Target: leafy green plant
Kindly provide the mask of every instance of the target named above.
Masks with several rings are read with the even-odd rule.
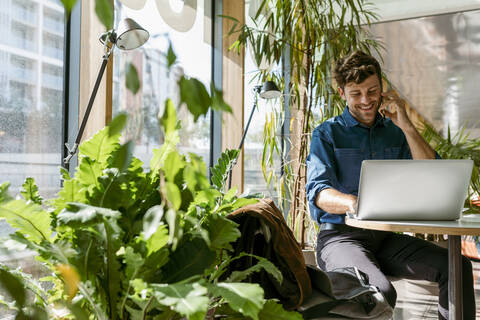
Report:
[[[240,150],[236,149],[231,150],[226,150],[221,156],[218,160],[217,165],[211,169],[212,176],[211,178],[214,185],[219,191],[224,190],[226,186],[226,182],[229,174],[235,164],[240,153]]]
[[[281,283],[283,277],[273,264],[260,257],[253,257],[260,262],[251,268],[225,276],[230,262],[239,258],[232,255],[230,243],[241,237],[238,226],[224,216],[234,210],[257,200],[237,197],[235,189],[225,191],[226,170],[232,166],[238,154],[236,150],[227,151],[212,173],[215,178],[214,186],[210,185],[203,160],[194,153],[183,155],[177,151],[179,122],[172,101],[166,100],[164,113],[160,121],[165,133],[165,143],[154,151],[149,170],[145,171],[142,162],[133,156],[133,145],[131,141],[120,145],[120,136],[127,117],[122,114],[113,119],[109,125],[79,147],[79,164],[73,176],[62,169],[63,186],[55,199],[42,200],[33,179],[27,178],[20,197],[14,198],[8,194],[8,183],[0,184],[0,215],[17,231],[9,236],[11,240],[2,242],[3,249],[13,251],[20,247],[36,252],[36,259],[51,272],[50,276],[37,280],[21,270],[12,270],[5,266],[0,266],[0,283],[10,297],[0,299],[0,303],[14,311],[18,319],[74,318],[79,319],[195,319],[212,318],[216,315],[232,318],[271,319],[273,315],[280,318],[302,319],[298,313],[285,311],[275,300],[265,300],[262,288],[257,284],[240,282],[248,275],[263,268]],[[223,100],[221,91],[212,86],[210,95],[199,80],[183,76],[179,82],[181,102],[185,104],[196,120],[211,108],[229,112],[230,108]],[[98,17],[109,30],[113,24],[113,11],[107,0],[97,0],[95,10]],[[127,79],[127,87],[135,93],[139,88],[138,76],[132,68]],[[167,58],[169,67],[176,63],[175,55],[170,47]],[[76,0],[62,0],[68,15]],[[38,281],[50,283],[49,287],[42,286]]]
[[[273,264],[260,257],[255,257],[260,263],[251,268],[223,279],[230,262],[238,258],[230,255],[230,244],[241,235],[235,223],[225,217],[230,211],[258,200],[236,197],[235,190],[223,191],[226,173],[235,157],[235,150],[224,153],[219,164],[214,169],[215,185],[211,186],[206,174],[206,167],[201,158],[194,154],[182,155],[174,148],[179,126],[173,104],[168,100],[162,120],[167,142],[154,152],[149,171],[144,171],[141,161],[132,156],[132,143],[119,144],[121,131],[126,122],[126,115],[118,115],[110,125],[82,144],[79,150],[79,165],[73,177],[63,170],[64,184],[57,198],[43,201],[33,180],[28,178],[21,193],[23,199],[8,196],[8,184],[1,184],[0,216],[17,230],[9,238],[38,254],[37,259],[53,273],[47,280],[56,284],[51,290],[43,290],[38,284],[28,286],[26,280],[31,278],[18,271],[10,271],[4,267],[0,270],[0,282],[10,293],[14,301],[3,300],[4,305],[17,311],[18,316],[28,315],[55,318],[55,309],[67,308],[69,316],[79,319],[179,319],[204,319],[207,314],[220,313],[267,320],[269,314],[276,313],[299,318],[299,314],[285,311],[275,301],[265,301],[260,285],[240,282],[249,274],[263,268],[281,282],[282,276]],[[29,290],[36,296],[34,304],[27,304],[24,293]]]
[[[339,114],[344,110],[344,104],[332,82],[331,69],[337,58],[357,49],[367,52],[371,50],[379,51],[380,43],[370,38],[364,26],[377,18],[370,3],[364,0],[330,0],[326,1],[318,0],[311,1],[295,0],[262,0],[251,25],[238,25],[238,20],[228,17],[235,22],[229,34],[238,33],[238,39],[231,45],[231,49],[237,49],[248,44],[258,65],[264,60],[268,64],[283,64],[284,72],[281,76],[267,68],[258,70],[257,78],[261,83],[267,79],[277,79],[288,91],[290,113],[292,120],[290,124],[291,151],[290,155],[278,155],[292,159],[284,161],[285,185],[278,186],[281,197],[291,199],[289,223],[300,242],[304,245],[307,208],[305,194],[306,169],[304,164],[308,151],[311,131],[318,122]],[[282,136],[277,133],[278,123],[284,120],[277,117],[285,114],[281,112],[267,121],[262,168],[267,182],[271,180],[271,173],[273,169],[273,153],[279,153]],[[317,111],[318,117],[314,119],[313,109]],[[285,84],[285,77],[290,80]]]
[[[183,155],[178,152],[180,122],[173,101],[166,99],[163,116],[158,120],[165,136],[163,146],[154,150],[149,170],[145,172],[143,163],[133,156],[133,142],[120,143],[120,135],[128,119],[121,113],[105,128],[79,146],[79,163],[73,176],[62,168],[63,186],[56,198],[43,201],[32,178],[26,178],[20,198],[14,199],[8,193],[8,183],[0,184],[0,217],[6,220],[16,231],[4,245],[7,250],[22,246],[37,253],[36,258],[53,273],[42,280],[55,284],[52,289],[46,290],[27,274],[3,266],[0,282],[7,290],[13,300],[1,299],[1,303],[17,312],[17,317],[38,317],[62,318],[66,315],[79,319],[202,319],[219,313],[261,319],[273,312],[298,319],[298,314],[284,311],[275,301],[265,301],[260,285],[240,282],[245,278],[238,275],[225,278],[229,263],[237,258],[232,256],[230,243],[237,240],[240,235],[237,224],[224,217],[233,210],[258,200],[236,197],[236,189],[225,191],[225,180],[238,155],[238,150],[226,150],[212,171],[213,186],[208,180],[205,163],[198,155],[191,153]],[[182,77],[178,83],[183,101],[196,120],[211,108],[229,112],[230,108],[223,100],[221,92],[212,86],[210,95],[202,83],[192,78]],[[275,266],[261,257],[255,257],[260,263],[242,272],[244,276],[263,268],[281,282],[282,278]],[[169,66],[175,64],[175,55],[170,47]],[[35,297],[32,303],[23,298],[27,291]],[[200,92],[203,99],[193,99]]]
[[[423,127],[422,134],[425,139],[443,159],[470,159],[474,161],[474,165],[470,182],[470,186],[468,196],[464,205],[469,209],[464,213],[480,213],[480,208],[473,199],[480,196],[480,177],[479,173],[480,163],[480,139],[469,139],[469,133],[465,133],[466,125],[459,129],[453,137],[449,126],[447,130],[447,137],[445,138],[430,125],[427,123],[422,123]]]

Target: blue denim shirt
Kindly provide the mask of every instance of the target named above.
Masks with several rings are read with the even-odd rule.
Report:
[[[322,210],[315,205],[315,197],[322,189],[333,188],[344,193],[358,195],[358,188],[362,161],[368,159],[412,159],[409,147],[403,132],[388,118],[383,119],[378,112],[374,125],[369,128],[360,123],[351,115],[347,106],[342,115],[327,120],[317,127],[312,134],[310,152],[306,160],[307,168],[307,181],[306,185],[307,197],[312,218],[318,223],[328,222],[339,224],[345,223],[345,214],[330,214]]]

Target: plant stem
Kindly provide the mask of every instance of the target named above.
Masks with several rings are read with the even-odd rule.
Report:
[[[112,178],[109,183],[104,192],[103,193],[100,203],[100,207],[103,207],[103,203],[106,195],[108,191],[113,183],[113,181],[117,178],[119,171],[112,177]]]
[[[306,134],[309,130],[309,113],[311,113],[313,74],[313,65],[311,45],[313,40],[307,37],[305,45],[307,52],[305,55],[306,61],[304,65],[305,73],[304,77],[305,81],[305,91],[303,94],[303,103],[300,101],[303,116],[301,126],[300,147],[298,153],[297,173],[295,177],[294,186],[294,200],[292,210],[293,221],[292,222],[293,228],[295,231],[295,226],[298,214],[300,214],[300,238],[301,247],[304,248],[304,235],[305,201],[301,201],[304,197],[304,192],[300,193],[300,189],[303,177],[305,155],[307,147],[307,138]],[[305,13],[305,3],[301,0],[302,9]],[[301,205],[300,211],[297,215],[298,210]],[[306,25],[305,21],[302,25]]]
[[[93,299],[90,295],[88,291],[83,285],[84,284],[80,283],[78,285],[79,290],[85,298],[90,304],[91,305],[93,310],[96,315],[96,319],[103,320],[107,320],[107,318],[100,308],[98,308]]]
[[[111,299],[112,299],[111,295],[110,294],[111,285],[110,280],[110,253],[111,255],[110,248],[110,235],[105,221],[104,225],[106,237],[106,256],[107,260],[105,274],[106,272],[106,284],[107,288],[106,292],[107,298],[111,319],[115,319],[116,314],[113,307]]]
[[[84,265],[85,275],[86,279],[88,279],[88,262],[89,254],[91,247],[93,243],[93,239],[91,239],[86,252],[84,261]]]
[[[145,320],[146,318],[146,314],[147,316],[148,309],[154,298],[153,295],[149,300],[144,309],[142,312],[142,320]]]
[[[129,285],[126,291],[125,296],[122,302],[120,310],[120,314],[123,315],[125,306],[127,300],[128,294],[130,290],[131,286],[131,280],[135,278],[138,272],[138,268],[132,275],[132,276],[129,280]]]

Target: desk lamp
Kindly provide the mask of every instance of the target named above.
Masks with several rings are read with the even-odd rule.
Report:
[[[114,29],[102,34],[99,39],[104,46],[104,50],[103,61],[101,66],[92,92],[80,127],[75,140],[74,146],[70,149],[67,143],[65,144],[69,153],[64,159],[64,164],[67,168],[70,161],[76,152],[83,134],[93,103],[110,56],[115,46],[122,50],[130,50],[135,49],[145,44],[149,37],[149,33],[133,20],[129,18],[126,18],[119,23],[117,30]]]
[[[259,85],[255,86],[253,90],[254,96],[254,104],[244,131],[238,149],[241,150],[250,124],[255,110],[257,108],[258,96],[259,94],[262,99],[272,99],[280,97],[282,93],[281,93],[274,81],[266,81],[263,85]],[[232,170],[237,161],[231,166],[229,174],[229,179],[228,188],[231,189],[232,174]]]

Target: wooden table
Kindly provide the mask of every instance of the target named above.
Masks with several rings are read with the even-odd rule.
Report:
[[[360,228],[385,231],[400,232],[425,233],[436,234],[444,234],[448,235],[449,269],[448,292],[449,298],[449,319],[463,319],[462,311],[462,283],[461,279],[462,275],[461,244],[461,235],[480,235],[480,215],[464,215],[461,219],[454,221],[388,221],[362,220],[346,217],[346,225]]]

